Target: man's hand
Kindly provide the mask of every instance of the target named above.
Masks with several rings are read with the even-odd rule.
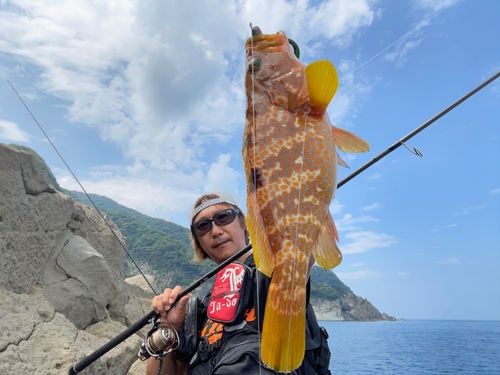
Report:
[[[189,298],[193,295],[189,294],[180,299],[172,309],[171,306],[175,301],[177,297],[183,290],[181,286],[176,286],[173,290],[168,288],[161,294],[153,298],[152,306],[156,313],[160,314],[162,322],[170,323],[176,330],[178,332],[185,318],[186,312],[186,306]]]

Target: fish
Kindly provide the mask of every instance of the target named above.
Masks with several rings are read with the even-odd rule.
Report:
[[[245,43],[247,68],[245,78],[247,105],[242,151],[247,183],[247,222],[257,268],[271,279],[265,310],[261,342],[262,362],[279,372],[291,372],[302,364],[305,350],[306,289],[308,268],[311,251],[318,265],[331,270],[341,262],[343,256],[337,245],[339,237],[328,207],[335,195],[337,180],[337,165],[345,164],[338,155],[336,147],[345,152],[367,152],[370,146],[366,141],[347,131],[332,126],[326,110],[339,85],[337,73],[332,63],[327,60],[320,60],[307,66],[295,56],[284,31],[273,34],[252,35]]]

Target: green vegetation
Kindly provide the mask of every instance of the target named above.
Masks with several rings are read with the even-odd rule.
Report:
[[[330,270],[323,269],[318,266],[313,266],[311,273],[311,299],[320,299],[335,300],[347,294],[352,294],[352,291]]]
[[[150,217],[120,204],[109,198],[95,194],[89,194],[93,202],[101,209],[112,212],[121,213],[133,218],[137,219],[147,227],[152,229],[156,229],[175,238],[186,246],[191,247],[190,242],[190,230],[174,223],[161,219]],[[86,195],[82,192],[72,191],[64,191],[74,199],[87,205],[92,206]],[[124,233],[127,238],[128,236]]]
[[[128,250],[132,256],[140,265],[144,265],[149,272],[153,271],[155,275],[163,275],[162,280],[157,280],[160,288],[163,289],[170,286],[180,285],[185,287],[208,272],[213,268],[214,264],[210,262],[201,262],[193,261],[194,253],[193,249],[180,241],[176,237],[154,228],[150,228],[137,218],[128,215],[122,212],[114,212],[102,209],[118,227],[127,239],[127,244]],[[133,263],[127,262],[128,264],[124,270],[129,274],[138,274]]]

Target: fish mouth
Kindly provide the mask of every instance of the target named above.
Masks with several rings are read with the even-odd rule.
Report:
[[[259,30],[255,32],[260,32],[260,34],[253,35],[252,37],[248,38],[245,44],[245,48],[249,49],[253,48],[254,50],[275,52],[282,49],[283,47],[288,45],[288,40],[284,32],[282,30],[276,34],[264,34]]]

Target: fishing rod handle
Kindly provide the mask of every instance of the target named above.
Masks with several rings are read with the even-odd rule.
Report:
[[[69,369],[68,375],[75,375],[82,371],[102,356],[142,328],[152,320],[150,319],[156,319],[159,315],[154,310],[135,323],[126,330],[117,336],[97,350],[86,357]],[[249,244],[225,261],[220,264],[211,271],[192,284],[180,293],[170,308],[171,308],[182,298],[198,287],[228,265],[243,255],[253,247]]]

